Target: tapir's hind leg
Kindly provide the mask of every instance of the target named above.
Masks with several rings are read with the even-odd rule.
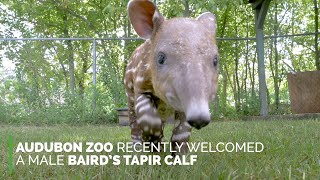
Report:
[[[157,111],[155,99],[153,99],[152,95],[143,93],[137,95],[136,98],[135,110],[137,117],[137,123],[140,128],[141,128],[142,132],[142,140],[145,142],[151,142],[155,143],[160,142],[163,137],[163,128],[164,124],[159,115]]]
[[[189,138],[191,134],[191,130],[192,128],[186,120],[185,114],[182,112],[175,111],[175,127],[174,127],[171,139],[171,143],[174,150],[179,150],[177,146],[177,145],[182,146],[180,150],[180,153],[186,153],[188,150],[186,143],[187,142],[189,141]]]

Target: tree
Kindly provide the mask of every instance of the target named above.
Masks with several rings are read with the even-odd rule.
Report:
[[[16,67],[13,74],[0,78],[0,103],[14,105],[19,108],[16,114],[30,115],[34,113],[46,116],[45,112],[52,112],[59,117],[62,111],[66,111],[70,120],[78,120],[83,118],[92,119],[96,111],[101,113],[97,121],[106,117],[115,115],[114,108],[126,106],[126,99],[123,86],[123,78],[127,61],[134,50],[143,41],[113,41],[96,39],[97,68],[97,83],[96,87],[97,107],[93,114],[91,103],[93,97],[92,72],[92,41],[19,41],[15,42],[0,41],[1,47],[0,51],[5,53],[0,61],[9,61],[14,63]],[[0,32],[2,37],[91,37],[95,38],[112,37],[137,37],[130,25],[126,12],[128,0],[72,1],[61,0],[41,1],[30,0],[24,1],[11,1],[5,0],[0,3],[0,21],[1,25]],[[265,38],[265,57],[270,60],[266,63],[266,85],[268,89],[271,108],[270,114],[289,113],[290,111],[281,107],[289,105],[289,95],[285,78],[287,73],[291,71],[291,67],[297,71],[302,71],[319,69],[318,21],[318,1],[280,0],[271,2],[264,30],[266,36],[315,32],[315,35],[309,36],[278,38]],[[258,65],[254,39],[245,39],[217,41],[219,49],[219,64],[220,74],[218,98],[214,108],[218,116],[223,117],[259,114],[258,83]],[[225,0],[207,1],[186,0],[172,1],[174,0],[156,1],[161,13],[168,18],[180,16],[196,17],[202,13],[209,11],[215,14],[217,18],[217,37],[223,38],[246,37],[255,37],[254,13],[252,7],[242,1]]]
[[[317,70],[320,70],[320,59],[319,42],[318,36],[319,30],[319,18],[318,20],[319,14],[319,10],[317,0],[312,1],[314,2],[314,10],[315,16],[314,20],[315,28],[315,46],[314,44],[315,50],[315,62]]]

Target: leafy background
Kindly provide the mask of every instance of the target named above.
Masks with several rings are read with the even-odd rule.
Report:
[[[92,84],[92,40],[73,41],[69,40],[30,41],[0,41],[0,122],[11,123],[108,123],[116,121],[116,113],[114,109],[126,106],[126,98],[122,82],[126,62],[132,52],[143,41],[139,40],[97,40],[97,84],[96,89]],[[1,0],[0,5],[0,38],[18,37],[31,38],[83,37],[100,38],[137,37],[128,20],[126,9],[128,0],[92,0],[88,1],[60,0],[44,0],[40,1],[28,0]],[[242,116],[259,115],[257,60],[255,40],[222,40],[218,42],[220,58],[220,73],[218,99],[212,106],[215,118],[238,118]],[[308,35],[291,37],[265,39],[265,60],[269,109],[270,114],[290,114],[290,105],[286,75],[293,71],[308,71],[320,69],[319,58],[318,35]],[[186,16],[195,17],[204,12],[209,11],[217,15],[218,31],[217,37],[255,37],[254,13],[251,6],[246,1],[238,0],[217,0],[213,1],[179,0],[160,0],[155,1],[163,15],[169,18],[179,16]],[[279,0],[271,2],[264,28],[266,37],[278,35],[318,32],[318,0]],[[92,106],[95,99],[96,105]]]

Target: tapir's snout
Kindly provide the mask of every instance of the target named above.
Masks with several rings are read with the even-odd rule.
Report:
[[[199,104],[197,103],[190,104],[192,105],[186,110],[186,119],[189,124],[197,129],[202,129],[200,128],[204,127],[209,124],[211,120],[210,118],[210,114],[209,110],[208,103],[201,101],[203,102]]]

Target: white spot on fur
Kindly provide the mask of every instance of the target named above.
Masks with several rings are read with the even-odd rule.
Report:
[[[149,131],[149,126],[144,126],[143,130],[146,132]]]
[[[145,77],[139,76],[136,78],[136,82],[138,82],[136,83],[143,82],[144,78]]]
[[[127,69],[126,74],[132,73],[135,73],[136,72],[136,68],[133,68],[128,70]]]
[[[139,112],[137,110],[139,109],[141,105],[148,103],[149,103],[149,99],[147,98],[143,99],[141,101],[137,101],[135,108],[136,112]]]
[[[136,111],[139,113],[149,110],[151,107],[151,106],[148,102],[148,104],[143,105]]]
[[[147,114],[142,115],[139,119],[138,117],[137,123],[139,124],[144,123],[151,125],[153,127],[161,126],[161,122],[162,123],[160,118],[158,117],[154,117]]]
[[[148,92],[152,93],[153,92],[152,89],[147,89],[149,90],[144,90],[144,92]]]
[[[185,132],[178,134],[172,136],[172,141],[178,141],[183,140],[189,137],[191,133],[188,131],[186,132]]]
[[[133,83],[130,81],[127,85],[129,89],[132,89],[133,87]]]
[[[140,101],[141,99],[142,97],[143,99],[144,95],[140,95],[137,99],[137,101]]]

